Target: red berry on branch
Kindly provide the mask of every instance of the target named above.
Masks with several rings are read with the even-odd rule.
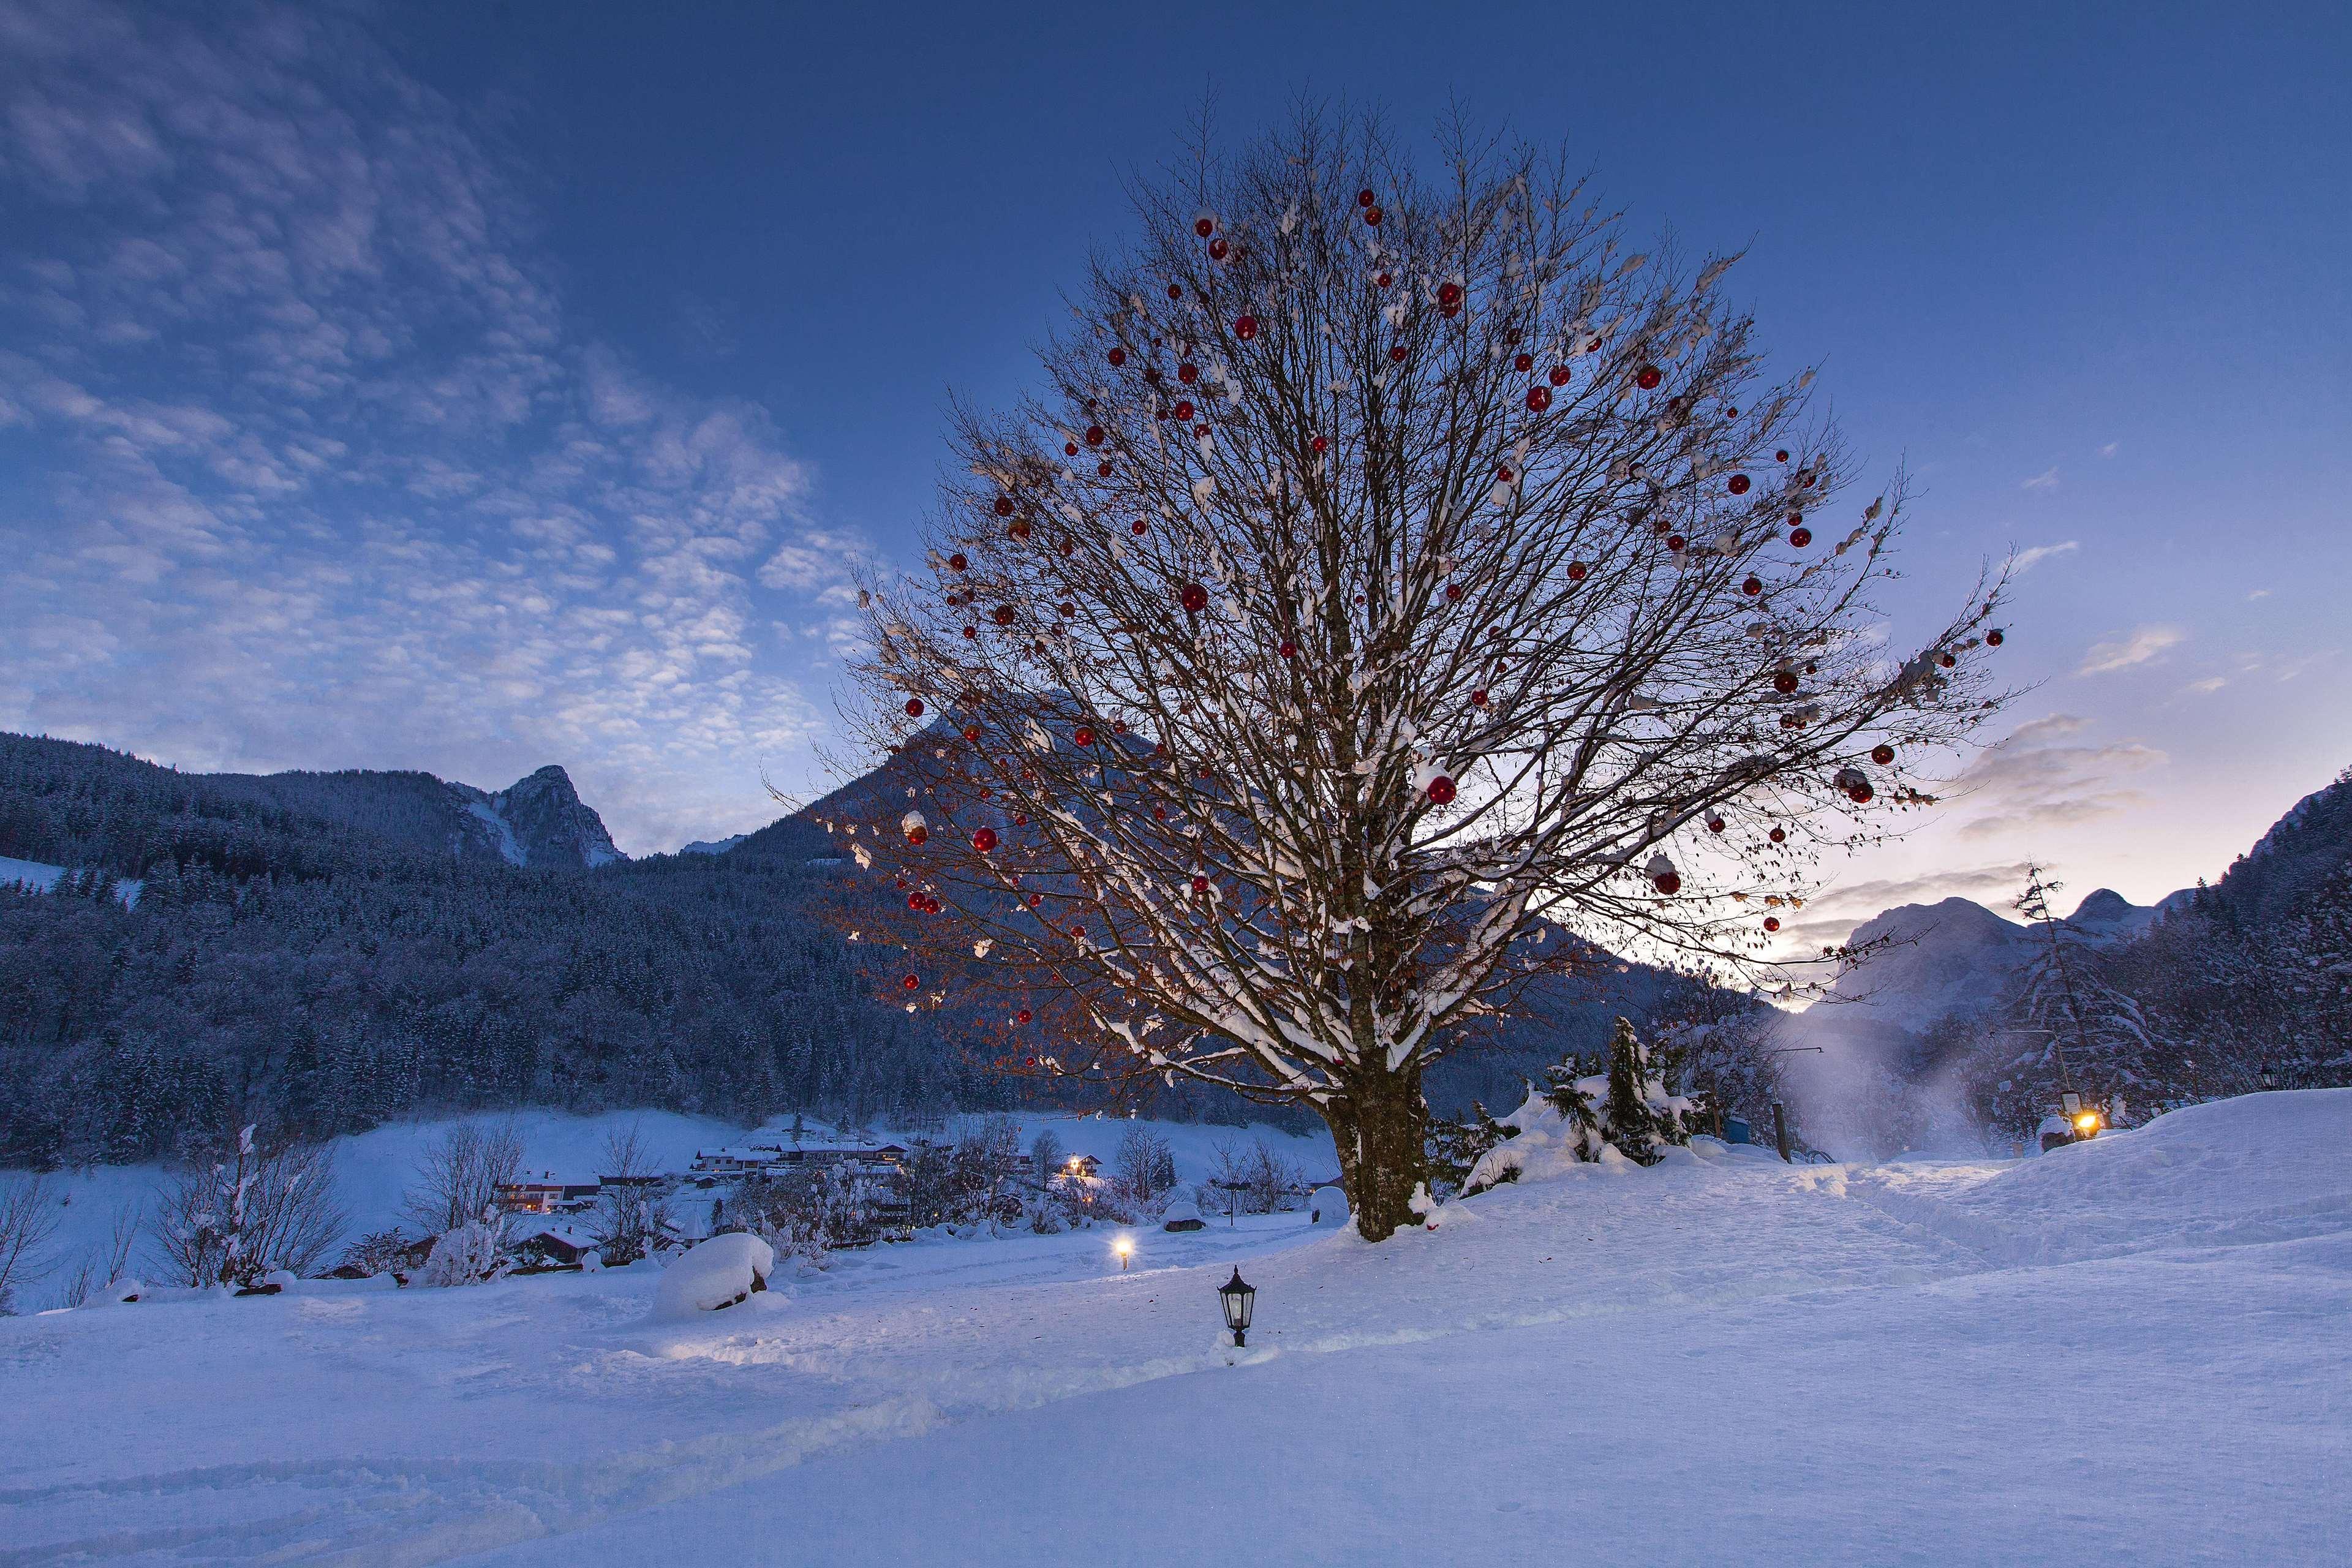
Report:
[[[1174,405],[1173,416],[1178,421],[1191,421],[1194,411],[1194,405],[1188,400],[1181,400]]]
[[[1784,448],[1776,450],[1775,458],[1777,461],[1786,464],[1790,458],[1790,452]]]
[[[1015,1016],[1017,1024],[1028,1025],[1033,1019],[1032,1010],[1024,1007],[1018,1010]]]
[[[1443,306],[1450,307],[1458,305],[1463,298],[1463,290],[1459,285],[1449,281],[1440,286],[1437,295],[1438,301]]]
[[[1882,743],[1874,747],[1870,754],[1872,761],[1878,765],[1885,766],[1892,763],[1895,755],[1895,749],[1890,745]]]
[[[1171,300],[1181,300],[1182,294],[1182,290],[1180,285],[1171,282],[1166,289],[1168,298]]]
[[[962,637],[968,640],[976,640],[976,626],[967,625],[962,627]]]
[[[969,564],[968,557],[960,552],[950,556],[948,564],[957,573],[967,571]]]
[[[1194,226],[1196,235],[1202,237],[1208,237],[1214,232],[1215,225],[1213,218],[1203,216],[1196,219]]]
[[[1040,906],[1042,902],[1042,895],[1033,892],[1027,895],[1025,901],[1028,907],[1034,909]]]
[[[1653,878],[1654,884],[1659,893],[1665,895],[1673,895],[1678,891],[1682,882],[1678,873],[1670,870],[1659,874]]]
[[[1013,538],[1024,540],[1031,536],[1032,525],[1027,518],[1016,518],[1008,524],[1007,533]]]
[[[1776,844],[1785,841],[1786,835],[1782,828],[1775,826],[1769,832],[1768,836],[1770,841]]]
[[[1277,651],[1280,657],[1286,659],[1295,658],[1297,650],[1295,644],[1287,640],[1279,643]]]
[[[1687,542],[1682,535],[1670,533],[1665,540],[1667,549],[1673,552],[1680,552],[1687,547]]]
[[[1957,664],[1957,657],[1948,652],[1940,655],[1938,658],[1938,662],[1941,668],[1955,668]]]
[[[1717,816],[1710,816],[1706,822],[1706,828],[1712,833],[1720,834],[1725,830],[1726,824],[1724,819]]]
[[[1444,595],[1448,602],[1458,602],[1463,593],[1459,584],[1449,583],[1445,585]]]
[[[1487,704],[1487,693],[1483,689],[1474,689],[1470,696],[1470,700],[1473,706],[1482,708]]]
[[[1079,449],[1076,442],[1066,442],[1064,448],[1066,456],[1075,457]]]
[[[1781,671],[1774,676],[1772,683],[1776,690],[1783,695],[1792,694],[1798,689],[1799,679],[1792,671]]]
[[[1389,353],[1389,357],[1392,363],[1402,363],[1407,358],[1408,351],[1402,344],[1392,345]]]
[[[982,732],[978,725],[967,725],[962,731],[963,738],[969,742],[977,743],[981,737]]]
[[[1588,574],[1589,569],[1585,563],[1580,562],[1571,562],[1567,568],[1567,574],[1572,582],[1582,582]]]
[[[2005,634],[1999,627],[1986,632],[1984,639],[1987,645],[1992,647],[2000,647],[2005,639]]]
[[[1209,889],[1209,879],[1203,875],[1196,875],[1192,878],[1192,889],[1196,896],[1205,894]]]
[[[1130,523],[1130,531],[1134,536],[1140,537],[1148,532],[1148,522],[1144,520],[1138,519]]]
[[[1661,383],[1663,378],[1661,370],[1653,365],[1644,365],[1638,373],[1636,377],[1637,384],[1643,390],[1655,389]]]
[[[1111,464],[1106,460],[1097,463],[1097,477],[1109,478],[1113,471]],[[1072,547],[1066,542],[1063,547],[1063,552],[1066,557],[1072,553]]]
[[[1311,450],[1319,455],[1325,452],[1328,448],[1328,440],[1323,437],[1319,435],[1313,437],[1310,443]]]
[[[1376,285],[1380,288],[1384,289],[1391,286],[1393,279],[1391,274],[1386,271],[1382,271],[1376,276]]]

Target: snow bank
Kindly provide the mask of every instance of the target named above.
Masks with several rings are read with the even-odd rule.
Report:
[[[1929,1189],[1898,1169],[1855,1174],[1856,1194],[2005,1262],[2037,1263],[2181,1248],[2254,1245],[2342,1233],[2352,1220],[2352,1088],[2255,1094],[2185,1108],[2135,1129],[2059,1148],[1958,1188]]]
[[[1350,1214],[1344,1191],[1340,1187],[1326,1185],[1317,1188],[1308,1200],[1309,1224],[1320,1226],[1342,1226],[1348,1223]]]
[[[691,1318],[698,1312],[714,1310],[742,1301],[756,1290],[763,1289],[774,1266],[773,1251],[766,1242],[749,1233],[736,1231],[701,1242],[675,1259],[663,1273],[656,1293],[653,1316],[664,1319]]]

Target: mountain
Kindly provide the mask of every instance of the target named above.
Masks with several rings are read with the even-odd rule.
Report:
[[[497,833],[499,852],[511,865],[595,868],[626,858],[615,847],[598,815],[581,800],[564,769],[549,764],[501,792],[467,802],[468,813]],[[451,785],[453,789],[480,795],[467,785]]]
[[[742,844],[751,835],[738,834],[718,841],[692,841],[683,846],[677,853],[682,855],[717,855],[725,853]]]

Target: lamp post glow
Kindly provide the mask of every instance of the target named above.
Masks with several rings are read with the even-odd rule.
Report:
[[[1218,1289],[1226,1326],[1233,1332],[1235,1348],[1245,1347],[1245,1334],[1253,1318],[1255,1289],[1243,1280],[1236,1266],[1229,1281]]]
[[[1129,1268],[1134,1244],[1131,1237],[1122,1235],[1113,1242],[1113,1249],[1119,1260],[1119,1267],[1123,1272]]]

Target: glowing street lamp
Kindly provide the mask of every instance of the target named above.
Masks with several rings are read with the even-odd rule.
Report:
[[[1129,1268],[1134,1246],[1132,1237],[1121,1234],[1113,1243],[1113,1250],[1118,1258],[1121,1270],[1126,1271]]]
[[[1243,1280],[1236,1266],[1228,1283],[1218,1288],[1225,1324],[1233,1334],[1236,1348],[1245,1347],[1245,1334],[1253,1318],[1255,1289]]]

